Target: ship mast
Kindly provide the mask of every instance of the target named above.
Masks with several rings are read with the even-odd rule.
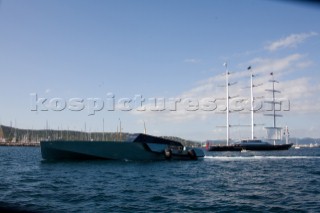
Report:
[[[251,75],[250,73],[251,79],[251,88],[250,86],[251,94],[251,101],[250,99],[251,107],[251,138],[253,141],[254,137],[254,107],[253,103],[254,105],[253,90],[253,76],[254,78],[253,72],[251,68],[251,65],[250,67],[249,65],[248,70],[251,70]]]
[[[229,98],[230,100],[229,91],[229,85],[230,87],[229,80],[229,74],[230,74],[228,70],[227,63],[224,63],[224,65],[226,69],[225,73],[226,77],[226,108],[227,112],[225,113],[227,113],[226,120],[227,118],[226,122],[226,126],[227,130],[226,129],[227,139],[227,147],[229,144],[229,126],[230,128],[229,121]]]
[[[267,130],[272,130],[273,136],[274,146],[277,139],[278,141],[279,139],[279,135],[281,135],[282,134],[277,131],[282,129],[276,126],[276,117],[281,117],[281,115],[277,114],[276,113],[276,105],[277,103],[281,105],[281,102],[276,102],[275,97],[275,93],[280,93],[280,91],[276,90],[275,89],[275,83],[280,83],[274,79],[274,76],[272,71],[270,74],[272,77],[272,79],[268,81],[272,83],[272,90],[268,89],[265,90],[272,93],[272,101],[267,101],[267,103],[271,103],[272,105],[272,114],[264,114],[267,116],[272,116],[273,118],[273,127],[266,127]]]
[[[255,111],[254,106],[254,100],[260,97],[254,97],[253,88],[256,87],[263,85],[261,84],[255,84],[253,83],[253,79],[255,76],[255,74],[254,74],[251,66],[250,66],[246,69],[249,70],[250,70],[250,94],[251,92],[250,98],[250,102],[251,108],[250,106],[251,116],[251,140],[254,140],[255,136],[254,135],[254,127],[257,125],[262,125],[260,124],[255,124],[254,121],[254,115]],[[262,98],[261,96],[260,98]]]
[[[272,97],[273,103],[272,101],[273,105],[273,127],[276,128],[276,121],[275,106],[276,102],[275,101],[275,92],[276,92],[274,87],[274,83],[276,82],[274,79],[273,72],[270,73],[270,74],[272,77],[272,81],[271,79],[272,85]]]
[[[231,111],[230,109],[230,105],[229,103],[232,98],[236,97],[238,96],[230,97],[229,92],[229,87],[237,83],[238,82],[234,82],[230,83],[229,81],[229,77],[230,73],[228,69],[227,62],[226,62],[222,65],[224,65],[226,70],[225,71],[226,80],[225,84],[226,83],[225,87],[226,87],[226,120],[226,126],[227,132],[226,130],[227,137],[227,141],[226,139],[227,146],[229,146],[230,138],[230,128],[231,126],[229,122],[229,115]]]

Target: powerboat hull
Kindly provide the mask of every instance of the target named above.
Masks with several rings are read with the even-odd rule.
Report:
[[[142,144],[136,143],[113,142],[83,141],[41,141],[40,144],[41,148],[41,152],[43,159],[50,160],[85,159],[132,159],[136,160],[149,159],[154,159],[158,157],[150,152],[146,152]]]
[[[279,150],[279,151],[283,150],[287,150],[291,148],[293,144],[280,144],[276,145],[268,144],[245,144],[239,143],[241,144],[234,144],[227,146],[228,145],[220,146],[210,146],[208,149],[208,151],[241,151],[245,150],[252,151],[275,151]]]
[[[291,148],[293,144],[279,144],[277,145],[241,145],[242,149],[252,151],[274,151],[279,150],[279,151],[283,150],[287,150]]]

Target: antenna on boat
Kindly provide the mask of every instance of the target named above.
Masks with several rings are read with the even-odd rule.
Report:
[[[121,141],[122,137],[122,132],[121,121],[119,117],[120,126],[119,124],[119,141]]]
[[[86,121],[85,123],[84,130],[85,136],[85,140],[88,140],[88,137],[86,129]]]
[[[143,121],[144,123],[144,134],[147,134],[146,125],[145,126],[145,121]]]
[[[288,142],[289,140],[289,133],[288,126],[285,127],[285,132],[284,132],[286,139],[286,144],[290,143]]]
[[[105,140],[105,136],[104,125],[104,117],[103,119],[103,142]]]
[[[48,120],[46,120],[46,140],[48,140]]]
[[[17,123],[15,118],[15,129],[14,127],[15,131],[14,133],[15,137],[15,142],[19,141],[18,140],[17,133]]]
[[[116,139],[117,142],[119,137],[118,128],[118,124],[117,126]]]
[[[69,126],[67,126],[67,142],[69,139]]]

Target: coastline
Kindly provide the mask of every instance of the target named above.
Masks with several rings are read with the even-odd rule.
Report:
[[[40,145],[40,143],[38,142],[0,142],[0,146],[26,146],[35,147],[39,147]]]

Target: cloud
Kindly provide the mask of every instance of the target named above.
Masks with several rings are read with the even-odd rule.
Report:
[[[250,72],[246,67],[251,66],[255,75],[254,80],[254,85],[263,84],[254,88],[254,97],[262,97],[261,101],[269,100],[273,94],[266,92],[266,89],[271,89],[272,85],[269,81],[271,78],[270,73],[274,72],[274,78],[280,82],[274,86],[282,92],[276,95],[277,99],[290,100],[290,111],[285,111],[281,112],[286,118],[280,119],[280,123],[298,115],[308,116],[320,113],[320,88],[315,81],[314,77],[308,77],[309,69],[314,63],[310,58],[308,53],[303,54],[297,53],[283,55],[275,57],[265,57],[262,52],[259,57],[248,57],[246,61],[242,61],[237,65],[238,69],[229,68],[230,73],[229,82],[239,82],[229,88],[230,96],[239,96],[239,98],[250,99]],[[225,99],[226,94],[225,87],[225,74],[222,68],[220,74],[203,79],[197,82],[189,89],[181,93],[174,97],[163,97],[166,98],[182,99],[194,98],[200,101],[206,98],[213,98],[217,100],[216,104],[217,108],[213,111],[205,111],[201,109],[194,111],[187,111],[182,101],[178,103],[177,111],[171,111],[167,109],[162,111],[152,111],[148,110],[141,112],[134,109],[130,112],[144,120],[151,120],[156,123],[163,122],[185,125],[190,123],[194,124],[209,123],[215,131],[216,136],[220,134],[224,138],[225,129],[214,127],[225,125],[225,115],[222,111],[225,107]],[[294,47],[303,42],[309,37],[318,35],[318,33],[308,33],[294,34],[269,44],[264,50],[273,51],[283,48]],[[231,125],[242,124],[250,124],[250,116],[247,111],[243,113],[234,112],[230,114],[230,121]],[[263,116],[263,110],[262,113],[257,113],[254,121],[258,124],[264,124],[268,126],[269,119]],[[193,58],[184,60],[185,63],[198,63],[202,61]],[[255,129],[256,135],[264,135],[264,129],[261,127]],[[239,137],[244,137],[250,134],[249,130],[241,130]],[[149,108],[153,105],[147,102],[145,107]],[[305,76],[302,71],[307,71]],[[231,134],[235,135],[236,131]]]
[[[234,96],[239,95],[240,100],[242,98],[249,100],[250,96],[250,71],[246,70],[250,64],[255,75],[254,80],[255,85],[263,83],[261,86],[254,87],[254,97],[262,97],[261,102],[272,99],[272,93],[266,92],[266,89],[272,89],[272,84],[268,81],[271,79],[270,72],[274,72],[274,78],[280,82],[275,85],[275,89],[282,92],[275,95],[277,99],[284,100],[281,113],[284,117],[278,120],[278,126],[282,126],[289,121],[300,121],[299,118],[304,118],[307,116],[314,116],[320,114],[320,85],[318,85],[314,76],[310,77],[307,73],[303,74],[314,62],[305,54],[294,53],[275,58],[267,57],[257,57],[239,64],[240,70],[229,69],[231,73],[229,77],[230,82],[239,82],[229,88],[230,96]],[[222,70],[220,74],[198,81],[189,89],[181,93],[174,97],[164,97],[167,98],[179,98],[183,99],[192,98],[199,100],[210,97],[219,100],[216,102],[217,108],[213,111],[205,111],[200,108],[196,111],[189,111],[185,110],[183,103],[179,103],[176,111],[165,110],[161,111],[153,111],[147,110],[140,113],[134,109],[131,112],[140,119],[152,121],[154,125],[158,123],[166,123],[165,128],[172,130],[171,126],[187,126],[192,123],[195,130],[203,128],[204,134],[208,134],[208,130],[215,138],[224,139],[226,129],[220,127],[225,125],[226,114],[221,111],[225,104],[225,99],[226,93],[224,85],[225,83],[225,75]],[[255,132],[255,137],[265,137],[265,126],[271,126],[272,119],[262,115],[265,113],[262,109],[261,113],[256,113],[254,120],[256,124],[263,124],[264,126],[257,126]],[[230,125],[250,125],[250,115],[247,110],[242,113],[236,112],[230,114]],[[250,128],[240,128],[236,127],[230,129],[231,138],[235,139],[247,138],[250,134]],[[292,132],[297,135],[295,128],[291,128]],[[245,108],[249,110],[250,105],[245,105]],[[150,108],[150,103],[146,103],[146,107]],[[291,110],[286,111],[289,105]],[[289,122],[290,126],[295,125]]]
[[[315,32],[312,32],[310,33],[292,34],[286,37],[276,41],[270,43],[264,48],[270,51],[275,51],[282,48],[295,47],[300,43],[301,43],[308,38],[313,36],[317,36],[319,34]]]
[[[265,73],[276,72],[281,73],[288,72],[291,70],[298,70],[302,68],[300,67],[306,68],[306,67],[311,65],[310,61],[305,59],[305,55],[299,54],[295,53],[297,54],[293,54],[285,56],[281,58],[271,59],[273,58],[256,58],[247,62],[252,65],[253,65],[253,69],[255,73]]]
[[[319,113],[320,111],[320,97],[319,99],[318,95],[320,92],[320,86],[312,83],[311,82],[312,79],[307,77],[304,77],[300,78],[287,81],[282,83],[278,86],[279,90],[283,91],[283,96],[289,99],[290,101],[290,111],[296,113],[296,114],[315,113]]]
[[[267,51],[275,51],[282,48],[287,48],[294,47],[311,37],[319,34],[312,32],[308,33],[294,34],[269,44],[260,54],[255,54],[254,58],[250,54],[234,66],[229,68],[230,73],[229,82],[239,82],[229,88],[230,96],[239,96],[239,98],[250,99],[250,72],[246,67],[251,66],[255,75],[254,80],[254,85],[263,84],[254,88],[254,97],[262,97],[261,101],[272,99],[272,93],[266,92],[266,89],[272,89],[272,84],[268,81],[271,80],[270,72],[274,73],[274,78],[279,81],[279,84],[275,84],[275,89],[282,92],[276,94],[276,98],[285,101],[289,100],[289,102],[285,102],[281,113],[284,117],[279,120],[279,126],[291,119],[298,119],[299,115],[304,118],[306,116],[314,116],[320,114],[320,86],[316,81],[317,74],[310,76],[311,69],[315,62],[311,60],[309,54],[297,52],[292,54],[283,53],[274,57],[266,56]],[[218,137],[225,138],[225,128],[216,128],[225,125],[225,113],[220,111],[225,105],[226,88],[224,87],[225,83],[225,74],[222,68],[219,74],[198,81],[188,89],[173,97],[164,97],[167,98],[183,99],[192,98],[199,100],[206,98],[212,98],[217,99],[217,108],[213,111],[205,111],[200,108],[196,111],[186,111],[182,102],[178,103],[178,110],[174,111],[167,110],[159,111],[152,111],[148,110],[141,112],[134,110],[130,111],[141,119],[148,120],[158,123],[164,122],[168,124],[169,130],[171,124],[176,125],[178,122],[180,126],[192,124],[197,128],[205,128],[201,124],[209,124],[211,133]],[[235,125],[239,124],[243,125],[250,124],[250,115],[247,111],[243,113],[234,112],[230,114],[230,124]],[[271,121],[270,118],[266,118],[262,112],[255,115],[255,123],[269,126]],[[232,137],[247,137],[250,133],[250,129],[245,128],[240,131],[235,130],[238,128],[231,128],[231,133]],[[264,130],[262,126],[255,129],[255,136],[264,135]],[[184,60],[185,63],[198,63],[201,61],[193,58]],[[290,101],[290,111],[286,111],[287,107]],[[153,104],[147,103],[145,107],[149,108]],[[236,66],[238,70],[232,68]]]
[[[199,59],[192,58],[188,59],[185,59],[184,62],[187,63],[191,63],[196,64],[194,63],[199,63],[202,61]]]
[[[258,95],[262,95],[266,96],[265,89],[270,89],[271,84],[266,82],[268,79],[267,75],[272,71],[276,80],[279,80],[279,84],[275,85],[276,89],[281,91],[281,94],[277,94],[277,97],[282,98],[288,99],[290,102],[290,111],[299,114],[309,113],[320,112],[320,100],[317,95],[320,94],[320,88],[317,84],[313,83],[313,78],[305,76],[301,77],[295,77],[297,73],[302,71],[304,69],[310,67],[313,63],[306,55],[298,54],[293,54],[282,57],[274,59],[268,58],[255,58],[248,63],[254,64],[253,69],[257,76],[255,79],[255,82],[263,83],[263,85],[254,89],[255,93]]]
[[[252,69],[255,75],[254,82],[255,85],[262,84],[262,85],[254,88],[254,93],[255,97],[271,98],[269,93],[266,93],[266,89],[270,89],[272,86],[270,82],[270,72],[274,72],[274,77],[281,82],[275,88],[283,92],[277,95],[278,98],[290,99],[291,109],[294,113],[306,113],[315,112],[319,107],[320,100],[315,99],[320,92],[320,86],[312,85],[312,79],[307,77],[299,77],[292,79],[295,73],[301,71],[301,67],[305,68],[311,65],[312,61],[305,55],[299,54],[291,54],[280,58],[267,58],[263,57],[255,58],[240,66],[247,67],[247,65],[252,65]],[[196,99],[200,101],[206,98],[212,98],[217,99],[217,106],[221,109],[225,103],[225,76],[222,71],[220,74],[197,82],[195,86],[175,97],[166,97],[166,99],[173,98],[179,98],[183,101],[178,103],[177,111],[171,111],[167,109],[162,111],[153,111],[147,110],[143,112],[138,112],[134,109],[132,113],[147,119],[154,119],[175,122],[197,121],[210,119],[214,114],[221,115],[219,118],[224,118],[223,113],[218,108],[213,111],[205,111],[200,109],[196,111],[188,111],[184,109],[183,100],[190,98]],[[246,68],[237,72],[232,70],[229,79],[230,82],[239,82],[229,88],[230,96],[234,96],[238,95],[241,98],[250,98],[250,73]],[[145,108],[149,109],[151,104],[147,103]]]

